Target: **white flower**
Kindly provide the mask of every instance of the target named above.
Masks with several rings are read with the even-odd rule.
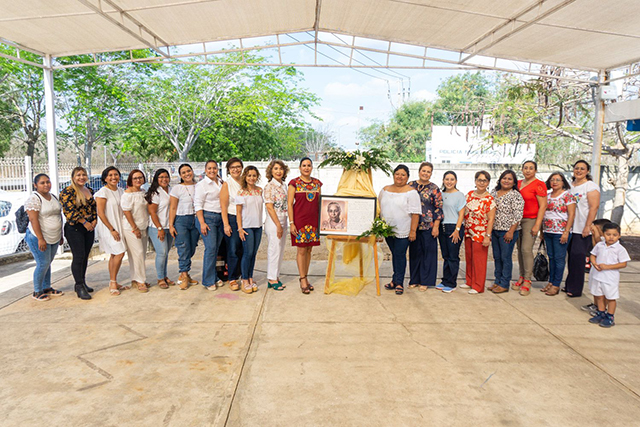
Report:
[[[365,157],[361,155],[357,155],[355,161],[356,166],[360,167],[361,166],[365,163],[366,159]]]

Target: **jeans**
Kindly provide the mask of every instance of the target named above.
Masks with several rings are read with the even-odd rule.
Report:
[[[177,234],[175,238],[175,244],[178,254],[179,273],[191,271],[191,259],[195,253],[199,235],[195,225],[195,215],[177,215],[174,224]]]
[[[202,282],[203,286],[208,287],[215,285],[218,279],[217,277],[216,266],[219,246],[222,240],[223,233],[222,214],[203,210],[205,224],[209,226],[209,230],[206,236],[202,233],[200,221],[196,220],[196,226],[202,237],[205,248],[203,259],[203,269]]]
[[[437,256],[438,250],[437,239],[432,236],[432,229],[427,230],[417,230],[416,241],[410,242],[409,249],[410,279],[409,283],[415,285],[435,287],[436,283],[437,269]]]
[[[450,236],[455,230],[457,224],[441,224],[440,227],[439,241],[443,259],[443,269],[442,282],[445,286],[453,288],[457,286],[456,282],[460,264],[460,259],[459,254],[461,245],[464,238],[464,225],[459,232],[460,240],[455,244]]]
[[[227,264],[229,280],[237,280],[240,276],[240,259],[242,258],[243,248],[243,244],[239,237],[237,223],[237,215],[228,214],[228,218],[229,224],[232,230],[231,236],[223,235],[227,246]]]
[[[164,229],[165,233],[164,241],[160,241],[158,237],[158,229],[150,226],[148,229],[148,234],[154,247],[156,254],[155,261],[155,265],[157,277],[157,280],[161,280],[168,276],[167,268],[169,252],[173,244],[173,238],[169,232],[169,229]]]
[[[55,256],[59,243],[51,244],[47,244],[45,251],[41,251],[38,247],[38,238],[27,228],[25,239],[33,255],[36,262],[36,267],[33,274],[33,279],[34,291],[37,293],[41,292],[45,289],[51,288],[51,264]]]
[[[80,286],[86,283],[86,272],[88,264],[88,259],[94,243],[95,231],[89,231],[81,224],[71,225],[67,222],[64,227],[64,234],[72,253],[73,257],[71,267],[72,273],[76,286]]]
[[[571,238],[567,246],[568,254],[568,273],[565,282],[567,294],[573,297],[581,296],[583,291],[585,271],[586,257],[589,253],[592,242],[591,234],[583,238],[582,233],[572,233]]]
[[[247,234],[242,242],[243,251],[241,263],[242,280],[247,280],[253,277],[254,267],[258,249],[260,245],[262,236],[262,227],[257,228],[245,228],[244,230]]]
[[[409,242],[408,238],[402,238],[388,237],[385,239],[391,252],[393,270],[392,283],[396,285],[404,285],[404,278],[406,270],[407,256],[407,250],[409,246]]]
[[[562,281],[564,271],[565,267],[567,250],[571,239],[571,233],[565,245],[560,243],[561,234],[546,233],[545,231],[544,236],[547,254],[549,259],[549,267],[550,273],[549,282],[554,286],[559,287]]]
[[[513,265],[512,258],[514,247],[518,239],[519,230],[514,232],[512,240],[508,243],[504,242],[504,237],[507,232],[506,230],[492,230],[492,245],[495,268],[495,279],[494,283],[509,291]]]

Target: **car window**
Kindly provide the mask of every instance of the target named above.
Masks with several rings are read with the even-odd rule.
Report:
[[[3,217],[8,216],[12,206],[13,205],[9,202],[0,200],[0,217]]]

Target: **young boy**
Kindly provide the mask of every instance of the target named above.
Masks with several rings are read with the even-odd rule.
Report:
[[[597,306],[597,314],[588,321],[598,325],[607,328],[615,325],[614,318],[616,306],[616,301],[619,297],[619,291],[620,269],[625,268],[630,258],[626,250],[619,242],[621,231],[619,225],[612,223],[603,225],[604,242],[599,242],[593,249],[590,256],[592,267],[590,286],[590,290],[595,299]]]
[[[600,241],[604,241],[603,230],[603,226],[606,224],[611,223],[611,220],[602,218],[594,220],[590,227],[592,239],[592,243],[591,248],[595,247]],[[581,306],[581,309],[589,312],[592,317],[596,315],[597,309],[597,305],[594,296],[594,302],[587,305]],[[589,279],[589,287],[591,282],[591,270],[590,255],[587,258],[587,263],[586,272],[590,274]]]

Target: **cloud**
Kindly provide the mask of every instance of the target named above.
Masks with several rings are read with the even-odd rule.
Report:
[[[415,100],[420,100],[431,101],[436,99],[438,95],[434,93],[427,90],[419,90],[411,95],[411,98]]]
[[[385,81],[378,79],[372,79],[364,83],[357,83],[331,82],[326,85],[324,89],[324,95],[329,98],[347,99],[360,98],[367,96],[385,96],[387,92],[387,85]]]

